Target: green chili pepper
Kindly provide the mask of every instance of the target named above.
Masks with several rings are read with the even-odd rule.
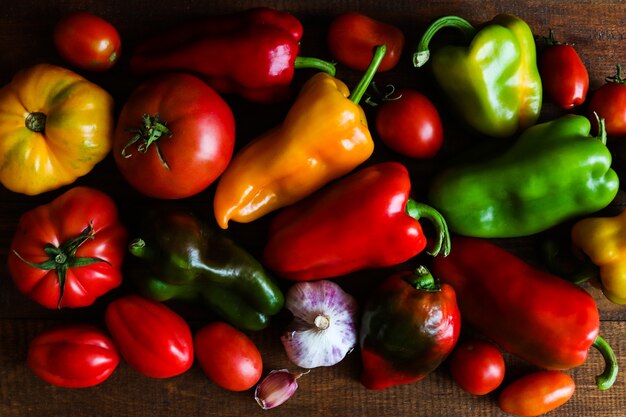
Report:
[[[255,258],[217,230],[183,209],[170,207],[158,207],[148,213],[139,237],[130,242],[129,250],[137,259],[131,270],[132,277],[143,296],[160,301],[175,299],[202,299],[214,313],[235,326],[248,330],[260,330],[268,325],[271,316],[279,312],[284,304],[283,294],[276,284],[266,273],[261,265]]]
[[[461,235],[490,238],[520,237],[538,233],[576,216],[588,214],[606,207],[616,196],[619,186],[618,176],[611,167],[612,157],[606,146],[606,134],[603,121],[600,121],[600,137],[590,137],[591,124],[586,117],[574,115],[567,115],[552,121],[536,125],[526,130],[513,145],[502,153],[483,162],[471,162],[446,169],[436,177],[429,191],[429,198],[432,205],[442,213],[451,231]]]
[[[478,132],[494,137],[508,137],[536,122],[540,114],[542,99],[542,85],[536,62],[536,49],[532,31],[524,21],[517,17],[509,14],[500,14],[477,31],[466,19],[455,16],[446,16],[435,21],[424,34],[413,57],[414,66],[421,67],[431,58],[432,70],[437,81],[442,89],[467,123]],[[460,29],[467,43],[463,46],[447,45],[437,50],[431,55],[429,49],[430,40],[439,30],[450,27]]]

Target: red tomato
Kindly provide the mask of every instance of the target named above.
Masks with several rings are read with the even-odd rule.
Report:
[[[549,45],[542,54],[539,63],[539,68],[544,89],[546,93],[553,102],[563,109],[571,109],[582,104],[585,100],[587,95],[589,84],[589,78],[587,70],[580,57],[574,47],[568,44],[562,44],[555,41],[551,31],[550,36],[546,41]]]
[[[415,158],[432,158],[437,154],[443,143],[443,127],[438,111],[429,99],[417,91],[406,89],[398,92],[398,98],[386,99],[377,112],[375,122],[375,128],[381,140],[391,149],[404,155]]]
[[[480,340],[469,340],[458,343],[450,357],[450,370],[455,381],[462,389],[471,394],[476,395],[484,395],[493,391],[502,383],[505,373],[505,365],[503,356],[499,349],[491,343]]]
[[[515,415],[525,417],[539,416],[555,409],[566,403],[573,396],[575,389],[575,384],[571,377],[564,373],[556,371],[538,371],[518,379],[503,389],[498,398],[498,404],[502,411]]]
[[[61,56],[72,64],[82,69],[96,71],[103,71],[109,69],[119,60],[121,52],[121,40],[118,32],[112,24],[102,18],[87,12],[80,11],[71,13],[60,20],[54,28],[54,43]]]
[[[12,278],[19,290],[47,308],[82,307],[90,305],[100,296],[121,284],[122,276],[120,270],[126,249],[127,232],[119,221],[117,208],[113,200],[103,192],[87,187],[74,187],[51,202],[24,213],[21,217],[11,244],[8,261],[8,268]]]
[[[603,84],[593,95],[589,103],[589,116],[593,123],[596,119],[595,113],[601,118],[605,120],[605,124],[607,135],[611,137],[617,137],[626,135],[626,80],[621,78],[621,70],[618,65],[616,75],[612,77],[607,78],[607,83]]]
[[[111,339],[100,329],[86,325],[72,325],[46,331],[37,336],[31,343],[28,351],[27,364],[32,371],[43,380],[54,385],[71,388],[78,388],[94,386],[106,380],[116,368],[119,362],[119,355]]]
[[[122,356],[128,364],[142,374],[154,378],[165,378],[182,374],[190,368],[193,362],[193,342],[190,328],[183,318],[166,306],[158,302],[134,295],[129,295],[111,302],[105,312],[105,322]]]
[[[333,56],[341,63],[350,68],[361,71],[366,70],[372,60],[375,47],[382,44],[386,44],[386,53],[379,67],[378,72],[386,71],[396,66],[401,56],[405,41],[404,33],[395,26],[381,22],[362,14],[355,12],[346,12],[334,18],[330,25],[327,37],[328,48]]]
[[[254,386],[259,380],[262,374],[262,359],[259,351],[255,345],[245,334],[225,322],[216,322],[206,326],[197,332],[194,338],[194,347],[197,360],[207,377],[217,385],[230,391],[245,391]]]
[[[212,88],[194,76],[180,73],[161,75],[143,83],[133,92],[121,111],[115,133],[113,148],[114,158],[122,174],[133,187],[151,197],[170,199],[187,197],[198,193],[207,187],[219,177],[229,163],[233,153],[235,136],[235,125],[233,113],[227,104]]]

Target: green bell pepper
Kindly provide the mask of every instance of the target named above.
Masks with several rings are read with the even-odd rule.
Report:
[[[429,191],[429,199],[432,205],[442,213],[451,231],[461,235],[490,238],[522,237],[543,231],[575,216],[588,214],[606,207],[616,196],[619,186],[618,176],[611,166],[611,154],[607,148],[604,122],[600,121],[600,137],[590,137],[591,124],[586,117],[575,115],[567,115],[552,121],[536,125],[523,132],[515,143],[503,152],[480,163],[475,161],[447,168],[435,178]]]
[[[542,85],[537,65],[535,43],[532,32],[526,23],[518,17],[508,14],[502,14],[497,16],[478,31],[465,19],[455,16],[446,16],[435,21],[424,34],[413,57],[414,66],[422,67],[430,58],[429,44],[434,35],[443,28],[453,27],[461,30],[469,46],[446,45],[434,52],[431,61],[433,74],[440,86],[467,124],[480,133],[493,137],[508,137],[523,129],[535,124],[540,114],[542,101]]]
[[[268,325],[271,316],[279,312],[284,304],[284,296],[274,281],[268,276],[259,262],[251,255],[218,231],[185,210],[175,207],[158,207],[147,213],[140,235],[129,244],[129,251],[137,259],[131,267],[131,276],[142,295],[160,301],[175,299],[202,299],[214,313],[235,326],[247,330],[260,330]]]

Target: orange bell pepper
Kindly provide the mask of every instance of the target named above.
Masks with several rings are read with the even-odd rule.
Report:
[[[385,45],[378,47],[371,65],[352,94],[343,82],[325,73],[318,73],[305,83],[282,124],[257,138],[237,153],[219,181],[214,198],[214,212],[218,225],[226,230],[229,220],[244,223],[251,222],[274,210],[294,203],[313,193],[327,183],[346,174],[369,158],[373,151],[374,145],[363,110],[358,103],[374,75],[386,51]]]

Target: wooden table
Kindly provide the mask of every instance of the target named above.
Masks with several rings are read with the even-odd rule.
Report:
[[[26,367],[25,360],[30,340],[43,330],[65,323],[89,323],[104,327],[103,312],[109,301],[134,290],[127,284],[103,297],[88,309],[48,311],[18,292],[8,274],[6,263],[10,241],[21,213],[55,198],[70,187],[30,197],[0,189],[0,366],[0,415],[4,417],[21,416],[230,416],[271,414],[275,416],[502,416],[496,404],[496,394],[473,398],[455,385],[445,364],[419,383],[372,392],[359,384],[360,362],[358,349],[336,367],[316,369],[300,379],[300,389],[291,400],[273,411],[262,411],[254,401],[252,392],[234,393],[225,391],[210,383],[197,365],[181,376],[163,380],[145,378],[122,362],[112,376],[100,386],[84,389],[63,389],[42,382]],[[416,199],[422,198],[432,175],[463,140],[474,140],[453,125],[454,117],[437,96],[426,69],[418,70],[411,67],[410,54],[429,21],[445,14],[457,14],[477,24],[505,11],[522,16],[538,36],[554,29],[559,38],[574,43],[590,73],[592,90],[598,88],[619,62],[626,65],[625,37],[626,4],[623,0],[571,1],[532,0],[492,1],[320,1],[222,1],[112,0],[107,2],[22,0],[16,1],[3,0],[0,21],[0,83],[7,84],[17,70],[41,62],[65,65],[54,50],[51,34],[54,22],[71,10],[87,9],[115,23],[123,36],[125,51],[121,62],[109,73],[84,75],[110,91],[116,99],[117,111],[139,81],[128,74],[127,59],[134,44],[145,35],[198,16],[231,12],[262,4],[290,11],[302,20],[306,31],[302,44],[303,54],[329,58],[324,35],[332,16],[342,11],[357,10],[401,27],[408,38],[405,56],[396,70],[377,76],[377,83],[421,89],[438,102],[446,128],[446,143],[443,152],[434,161],[418,162],[399,157],[380,144],[372,161],[396,159],[410,166]],[[612,389],[603,392],[594,388],[594,375],[601,371],[602,362],[599,353],[592,351],[585,365],[567,372],[577,381],[577,392],[568,403],[550,415],[559,416],[623,416],[626,409],[626,386],[623,372]],[[125,222],[137,216],[135,211],[155,202],[137,194],[124,182],[110,156],[76,184],[95,186],[116,198]],[[227,98],[237,117],[237,147],[281,121],[288,105],[256,106],[231,97]],[[613,346],[623,367],[626,362],[626,308],[609,303],[596,288],[586,286],[598,302],[602,320],[601,333]],[[289,319],[283,314],[266,331],[250,334],[263,354],[265,371],[293,367],[285,356],[279,338]],[[227,233],[256,256],[262,250],[267,218],[248,225],[233,225]],[[399,267],[378,271],[368,271],[336,279],[361,301],[371,285]],[[530,262],[539,262],[538,248],[542,235],[521,239],[498,241]],[[195,208],[200,215],[210,220],[213,187],[180,203]],[[173,305],[189,322],[194,331],[210,321],[210,317],[202,308]],[[507,355],[507,382],[533,368]],[[622,174],[624,158],[619,141],[611,141],[617,170]],[[339,65],[337,75],[353,86],[359,74]],[[622,191],[605,213],[617,213],[624,204],[626,196]],[[546,103],[543,120],[560,114],[554,107]],[[407,267],[429,260],[420,256],[400,267]],[[299,74],[295,83],[301,83],[310,73]],[[375,110],[367,108],[367,115],[372,118]]]

